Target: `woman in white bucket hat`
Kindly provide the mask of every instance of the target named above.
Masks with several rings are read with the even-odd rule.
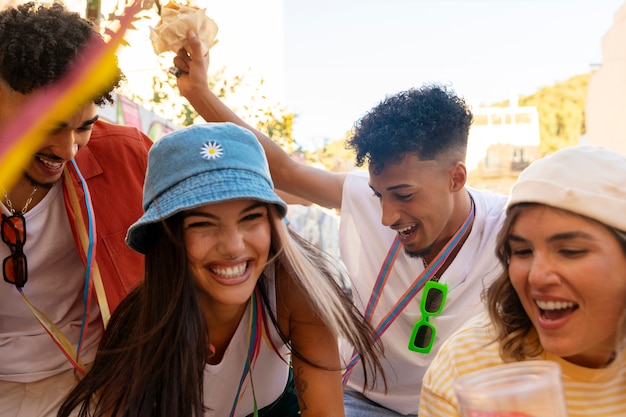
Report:
[[[548,360],[560,365],[567,409],[570,417],[595,416],[593,417],[626,416],[626,367],[624,363],[624,315],[626,308],[626,156],[602,148],[590,146],[576,146],[563,149],[533,163],[522,173],[511,191],[507,206],[507,217],[498,238],[497,254],[505,270],[485,294],[489,313],[480,314],[447,340],[424,376],[419,416],[459,416],[460,412],[453,385],[456,378],[503,363],[530,360]]]

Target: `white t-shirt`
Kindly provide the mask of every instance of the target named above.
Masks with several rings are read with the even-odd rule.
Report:
[[[28,280],[22,290],[32,304],[47,315],[62,331],[75,348],[78,342],[83,314],[83,295],[85,268],[78,254],[72,234],[63,197],[61,182],[57,182],[49,191],[42,201],[25,214],[27,240],[23,250],[27,258]],[[14,286],[2,280],[0,286],[0,362],[0,380],[26,383],[40,380],[72,368],[71,364],[32,313]],[[88,363],[92,361],[103,331],[97,300],[93,297],[88,330],[80,355],[81,362]],[[0,260],[10,255],[8,245],[0,242]],[[1,205],[3,214],[10,215],[6,207]]]
[[[387,394],[380,378],[374,390],[363,392],[369,399],[401,414],[417,414],[422,379],[427,367],[435,356],[442,342],[467,320],[484,309],[481,296],[484,286],[493,281],[502,269],[495,255],[495,240],[504,216],[505,196],[498,196],[488,192],[468,189],[475,203],[475,219],[469,236],[453,261],[441,277],[440,282],[448,284],[448,293],[445,307],[441,314],[428,320],[435,326],[437,338],[430,354],[417,353],[408,349],[409,340],[415,323],[421,319],[420,306],[421,291],[390,326],[382,336],[385,353],[382,363],[386,370]],[[397,233],[382,224],[380,204],[369,188],[367,172],[355,171],[347,175],[343,189],[340,229],[340,245],[342,258],[352,281],[355,303],[362,313],[365,309],[381,266]],[[373,316],[373,325],[375,328],[424,269],[422,259],[409,257],[401,250],[392,268],[381,298]],[[358,364],[354,369],[348,383],[350,389],[362,391],[363,385],[362,367]],[[348,358],[351,352],[346,346],[341,346],[344,357]]]
[[[274,325],[268,320],[269,337],[282,356],[278,355],[267,339],[262,340],[259,355],[253,364],[251,372],[246,377],[241,388],[240,399],[236,408],[235,417],[242,417],[251,414],[254,410],[253,396],[251,378],[254,386],[254,393],[259,409],[271,404],[280,397],[286,386],[289,374],[290,352],[288,348],[281,339]],[[205,412],[205,417],[214,416],[229,416],[248,356],[249,342],[250,302],[236,331],[228,346],[221,362],[216,365],[206,365],[204,375],[204,405],[210,409]],[[275,294],[275,280],[272,266],[265,269],[269,301],[275,316],[276,299]]]

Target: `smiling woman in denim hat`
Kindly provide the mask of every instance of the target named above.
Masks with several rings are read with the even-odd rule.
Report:
[[[588,416],[626,416],[626,367],[624,363],[624,314],[626,310],[626,156],[602,148],[589,146],[576,146],[561,150],[530,165],[521,175],[512,189],[507,206],[507,217],[498,238],[497,254],[506,271],[492,284],[485,296],[490,311],[471,320],[445,343],[425,376],[420,407],[420,416],[460,416],[459,407],[453,391],[454,379],[462,375],[507,362],[537,359],[557,362],[561,367],[566,401],[569,417]]]
[[[227,122],[192,126],[165,136],[151,148],[144,192],[144,214],[128,231],[127,244],[146,256],[145,282],[125,299],[111,319],[91,371],[67,398],[59,416],[69,416],[76,407],[81,407],[81,416],[246,416],[257,412],[261,416],[343,416],[341,372],[336,340],[340,335],[357,347],[374,376],[380,367],[377,345],[370,342],[372,334],[334,279],[337,273],[317,250],[288,229],[283,220],[287,207],[274,191],[263,150],[250,132]]]

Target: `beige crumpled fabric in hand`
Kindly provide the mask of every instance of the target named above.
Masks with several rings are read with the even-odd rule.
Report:
[[[183,47],[189,52],[191,52],[188,46],[186,35],[189,30],[193,30],[198,36],[202,43],[202,52],[203,56],[207,54],[210,48],[217,42],[216,38],[218,27],[214,21],[205,14],[206,9],[198,9],[182,5],[176,5],[177,9],[170,7],[163,7],[161,13],[161,20],[155,28],[150,27],[150,37],[155,53],[158,54],[169,51],[176,52]]]

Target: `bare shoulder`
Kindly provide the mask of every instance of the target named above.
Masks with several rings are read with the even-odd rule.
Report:
[[[291,332],[294,323],[300,323],[319,324],[320,320],[318,315],[315,311],[314,305],[309,295],[299,282],[284,268],[281,266],[277,272],[276,289],[276,304],[278,319],[282,331],[288,331],[285,335]]]

